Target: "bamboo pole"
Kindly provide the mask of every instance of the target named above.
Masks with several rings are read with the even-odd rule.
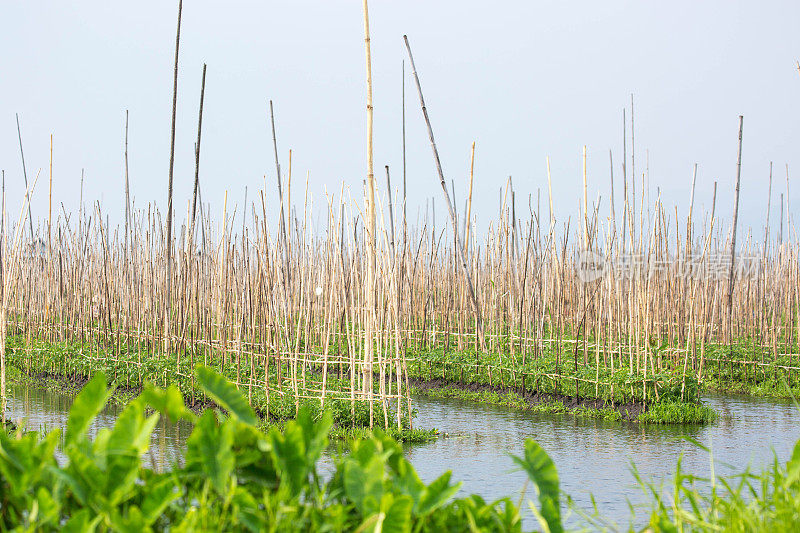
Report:
[[[21,131],[18,114],[16,114],[16,120],[18,132],[18,137],[23,171],[24,183],[26,189],[28,188],[28,184],[26,168],[23,147],[21,135]],[[30,208],[30,204],[28,204],[28,217],[30,232],[30,237],[33,242],[34,236],[32,221],[32,216]]]
[[[375,301],[376,282],[375,277],[376,273],[375,214],[375,188],[373,166],[373,105],[370,40],[368,6],[367,0],[363,0],[363,14],[366,67],[367,101],[367,174],[365,234],[367,241],[366,245],[367,263],[366,283],[364,287],[366,306],[366,318],[364,361],[364,393],[369,392],[370,398],[370,427],[373,427],[372,369],[374,354]]]
[[[168,195],[166,229],[166,295],[164,303],[163,325],[165,332],[169,325],[172,278],[172,237],[173,189],[174,154],[175,142],[175,137],[178,79],[178,69],[182,0],[179,0],[174,66],[171,128],[170,139],[170,156],[168,182]],[[164,351],[169,352],[170,347],[165,335]]]
[[[435,163],[444,195],[446,204],[448,208],[456,237],[456,241],[462,267],[464,269],[467,285],[475,316],[477,329],[481,350],[485,350],[485,345],[483,324],[480,308],[478,304],[463,247],[457,234],[457,223],[454,211],[448,193],[432,129],[425,104],[416,68],[414,62],[409,43],[406,35],[403,35],[417,89],[424,118],[426,123],[434,158]]]
[[[733,310],[733,295],[735,283],[735,267],[736,245],[737,228],[739,201],[740,182],[741,174],[742,142],[743,120],[743,116],[739,115],[739,122],[738,146],[737,167],[737,171],[735,191],[734,211],[732,227],[731,248],[731,256],[728,283],[729,283],[728,294],[728,330],[729,342],[731,341],[730,334],[731,322]],[[731,343],[731,354],[733,348]]]
[[[204,62],[202,75],[200,99],[198,117],[198,124],[197,139],[195,147],[195,174],[191,214],[191,218],[190,239],[194,237],[195,220],[199,182],[200,151],[201,143],[202,121],[206,74],[207,66]]]
[[[473,141],[471,148],[469,182],[469,187],[467,201],[467,205],[464,222],[464,237],[465,255],[468,256],[471,221],[471,215],[473,191],[474,164],[475,150],[475,141]]]

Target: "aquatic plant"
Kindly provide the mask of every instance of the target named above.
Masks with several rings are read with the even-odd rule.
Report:
[[[199,367],[196,376],[201,388],[220,407],[195,414],[186,406],[177,387],[149,387],[135,400],[127,404],[112,428],[102,428],[92,441],[86,430],[112,394],[103,374],[97,374],[75,399],[68,418],[64,440],[65,464],[60,465],[53,456],[61,436],[58,429],[43,435],[37,432],[0,433],[0,525],[4,529],[84,531],[213,530],[397,531],[432,531],[476,528],[521,531],[520,511],[509,498],[488,504],[476,496],[453,499],[461,484],[451,483],[449,471],[428,485],[422,482],[397,442],[378,429],[366,440],[354,441],[349,454],[336,457],[333,477],[324,482],[316,464],[327,443],[332,421],[329,412],[318,417],[302,408],[296,419],[266,432],[259,429],[257,417],[235,385],[205,367]],[[147,450],[153,430],[160,416],[190,421],[195,426],[188,440],[182,466],[175,465],[170,472],[156,473],[143,467],[141,457]],[[541,456],[528,452],[519,462],[534,473],[545,472],[551,485],[542,494],[542,512],[550,520],[557,520],[558,488],[552,465],[538,465]]]
[[[522,514],[530,510],[541,530],[555,533],[565,530],[562,512],[566,503],[588,527],[617,528],[596,511],[585,512],[560,490],[557,468],[544,449],[531,439],[525,440],[523,456],[511,458],[527,474],[535,493],[527,500],[524,493],[486,502],[479,495],[457,496],[460,486],[447,471],[428,485],[421,481],[412,464],[404,458],[400,444],[377,428],[367,438],[353,442],[348,453],[335,456],[333,474],[325,478],[318,469],[318,460],[327,443],[332,421],[329,412],[318,416],[304,408],[295,419],[266,431],[257,427],[257,417],[239,390],[222,376],[202,366],[196,376],[200,387],[217,405],[197,414],[187,407],[177,387],[149,387],[125,407],[112,428],[102,428],[92,440],[86,435],[89,426],[113,393],[102,374],[97,374],[76,397],[69,414],[63,441],[64,462],[59,463],[54,456],[62,436],[58,428],[48,432],[0,431],[0,526],[3,530],[72,531],[192,531],[196,530],[433,532],[438,531],[522,531]],[[705,478],[683,472],[679,458],[669,483],[648,482],[632,470],[649,503],[646,531],[788,531],[794,528],[800,508],[800,440],[786,465],[777,460],[760,474],[747,470],[725,477],[716,477],[712,450],[694,442],[710,454],[711,475]],[[144,467],[141,456],[148,450],[151,434],[161,416],[194,424],[182,461],[167,472],[155,472]]]

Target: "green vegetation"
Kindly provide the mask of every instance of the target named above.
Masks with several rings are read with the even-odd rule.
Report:
[[[664,424],[696,424],[707,423],[715,420],[717,416],[716,412],[704,404],[684,403],[665,401],[666,402],[656,403],[649,406],[648,410],[639,415],[638,421],[643,423]]]
[[[790,398],[800,396],[800,371],[797,366],[797,355],[787,355],[773,354],[771,350],[756,345],[752,342],[742,341],[729,346],[715,345],[707,347],[708,358],[706,371],[704,372],[703,386],[712,391],[737,393],[760,397],[775,398]],[[799,348],[795,345],[785,345],[782,349],[795,351]]]
[[[207,367],[197,368],[197,386],[222,409],[205,409],[199,415],[189,409],[177,387],[148,387],[124,408],[113,428],[102,428],[92,441],[86,434],[92,421],[113,394],[103,374],[97,374],[77,396],[70,411],[63,440],[59,429],[44,434],[17,429],[0,433],[0,528],[9,531],[176,531],[217,530],[426,532],[431,531],[521,531],[524,506],[531,510],[542,531],[563,532],[562,501],[574,506],[569,497],[561,493],[557,469],[547,454],[534,440],[526,440],[523,456],[512,459],[528,475],[538,501],[527,499],[524,491],[489,503],[476,495],[456,497],[460,484],[452,482],[449,471],[427,485],[423,483],[395,440],[377,429],[367,439],[353,442],[348,454],[335,456],[333,474],[324,480],[316,464],[327,444],[333,416],[328,411],[318,415],[303,407],[295,419],[266,431],[258,427],[258,418],[238,388]],[[747,471],[728,477],[702,478],[683,472],[679,459],[670,485],[655,485],[635,476],[651,502],[646,531],[789,531],[795,527],[800,510],[800,441],[785,466],[776,461],[759,475]],[[142,466],[142,455],[148,451],[152,431],[161,416],[194,424],[182,462],[169,472],[157,473]],[[574,509],[590,528],[611,525],[598,513]],[[60,465],[54,456],[60,441],[66,460]]]
[[[542,413],[564,414],[608,420],[635,420],[651,423],[705,423],[715,420],[714,411],[700,403],[697,380],[666,371],[649,380],[650,388],[644,388],[642,380],[632,381],[624,369],[596,373],[592,370],[548,355],[522,364],[510,354],[501,352],[481,355],[479,364],[468,365],[463,362],[477,360],[474,352],[434,350],[420,354],[408,362],[409,379],[422,382],[412,392],[430,397],[446,397],[487,404],[500,405]],[[149,378],[158,380],[163,386],[174,383],[192,406],[203,406],[208,398],[197,387],[193,377],[177,371],[177,355],[153,357],[146,353],[120,350],[116,357],[110,357],[97,347],[66,343],[53,344],[16,335],[8,338],[8,364],[20,375],[44,376],[45,384],[73,391],[95,372],[104,372],[118,387],[114,399],[122,404],[135,397],[139,383]],[[266,424],[279,424],[294,417],[302,406],[318,415],[324,406],[319,398],[295,398],[295,390],[290,386],[283,387],[278,395],[273,391],[268,400],[261,386],[245,387],[250,403]],[[334,427],[332,438],[348,438],[368,433],[363,429],[369,426],[368,404],[339,398],[326,398],[324,407],[332,412]],[[390,425],[384,428],[393,438],[408,442],[419,442],[435,438],[436,431],[412,429],[408,421],[409,412],[401,405],[400,414],[402,426]],[[232,381],[247,384],[252,373],[257,380],[263,370],[224,364],[220,358],[210,358],[209,365]],[[396,404],[387,402],[387,420],[394,421],[397,417]],[[383,421],[383,404],[376,403],[375,420]],[[328,383],[342,381],[332,371]],[[309,377],[320,374],[320,369],[309,369]]]
[[[27,381],[33,379],[47,387],[53,387],[68,393],[76,393],[90,376],[100,373],[107,375],[116,388],[110,400],[124,406],[143,389],[138,385],[143,376],[150,376],[165,386],[174,385],[190,406],[196,409],[211,405],[207,392],[199,386],[195,377],[186,375],[176,370],[177,355],[153,357],[139,352],[125,352],[114,358],[104,357],[102,352],[92,352],[93,348],[69,343],[52,344],[36,340],[28,341],[18,335],[7,339],[8,380]],[[259,423],[267,428],[273,426],[282,427],[285,422],[294,418],[300,409],[305,409],[315,417],[319,417],[324,409],[331,414],[333,426],[330,438],[345,439],[367,436],[369,424],[369,405],[365,402],[353,402],[339,398],[326,398],[323,406],[319,398],[295,398],[295,391],[290,387],[285,387],[277,393],[273,389],[268,400],[262,387],[254,386],[241,386],[242,392],[247,393],[247,400],[259,417]],[[402,427],[390,425],[383,430],[394,439],[404,442],[424,442],[436,438],[438,433],[434,428],[420,429],[410,427],[407,408],[401,405],[400,416]],[[233,365],[222,367],[216,360],[214,365],[208,365],[229,380],[247,383],[251,369],[243,369],[237,380],[236,369]],[[382,405],[378,402],[375,406],[375,419],[381,426],[384,419]],[[391,422],[396,420],[396,406],[387,404],[387,418]]]
[[[716,417],[714,411],[700,401],[701,386],[696,379],[671,368],[666,360],[662,363],[660,372],[647,379],[632,379],[626,368],[593,368],[576,365],[572,359],[559,358],[555,352],[558,348],[554,346],[537,358],[523,361],[510,352],[502,351],[478,356],[474,351],[436,350],[421,353],[409,361],[409,376],[420,383],[412,389],[414,393],[436,398],[456,398],[479,403],[499,405],[537,412],[563,414],[608,420],[629,420],[651,423],[690,424],[712,422]]]

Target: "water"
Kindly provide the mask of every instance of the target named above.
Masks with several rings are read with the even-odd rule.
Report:
[[[630,469],[632,460],[645,480],[666,480],[673,473],[679,455],[683,453],[683,471],[706,476],[710,473],[710,459],[708,454],[685,439],[690,437],[713,449],[717,475],[740,470],[749,465],[758,470],[772,462],[775,453],[781,462],[787,461],[800,434],[800,415],[792,403],[739,396],[712,396],[703,400],[720,414],[718,422],[704,426],[659,426],[580,419],[569,416],[546,415],[452,400],[417,400],[420,427],[436,427],[444,432],[456,435],[427,444],[407,447],[407,455],[425,481],[430,481],[447,469],[453,470],[453,479],[463,481],[462,494],[480,493],[487,501],[509,495],[518,498],[527,476],[515,467],[508,454],[523,455],[524,439],[533,438],[549,453],[558,470],[562,487],[585,512],[591,510],[590,495],[594,495],[600,513],[623,527],[627,526],[630,514],[627,501],[638,504],[648,501],[636,484]],[[526,495],[535,500],[535,493],[531,490]]]
[[[591,510],[590,493],[594,496],[601,514],[624,527],[628,525],[628,500],[635,504],[647,501],[636,485],[629,468],[633,460],[644,479],[665,480],[674,470],[678,455],[683,454],[683,471],[706,476],[710,471],[709,455],[683,438],[687,436],[713,448],[717,474],[729,471],[724,464],[740,470],[749,465],[758,469],[772,462],[774,452],[780,461],[786,462],[800,434],[800,415],[791,403],[740,396],[711,396],[704,400],[721,415],[718,421],[706,426],[642,426],[637,424],[579,419],[569,416],[547,415],[451,400],[416,399],[419,416],[416,421],[417,427],[435,427],[448,436],[430,443],[405,446],[405,452],[423,479],[430,482],[448,469],[453,471],[453,480],[462,481],[461,495],[477,493],[489,501],[505,496],[519,497],[527,477],[512,464],[509,454],[522,455],[524,439],[535,438],[552,457],[558,469],[562,489],[572,496],[581,509]],[[64,427],[72,398],[39,387],[11,385],[8,409],[12,419],[26,418],[29,429]],[[162,469],[175,463],[192,428],[186,423],[172,424],[162,419],[153,434],[151,451],[144,463]],[[94,422],[91,431],[112,424],[120,408],[109,405]],[[526,497],[536,498],[530,487]],[[529,515],[525,526],[534,526]]]
[[[8,388],[7,417],[14,422],[22,420],[28,430],[47,431],[57,428],[66,429],[69,410],[72,404],[73,396],[52,391],[42,387],[24,384],[10,384]],[[184,421],[173,423],[161,416],[151,436],[151,446],[144,459],[144,464],[161,471],[177,463],[182,456],[183,447],[192,430],[192,425]],[[110,402],[92,422],[88,432],[93,438],[100,428],[113,426],[114,422],[121,411],[123,407]],[[64,456],[58,451],[58,460],[63,462]]]

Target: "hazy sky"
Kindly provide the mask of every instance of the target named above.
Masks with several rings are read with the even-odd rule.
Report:
[[[386,163],[399,186],[401,174],[401,63],[405,57],[402,34],[409,34],[447,179],[456,181],[457,206],[464,207],[471,142],[477,141],[473,211],[483,226],[498,213],[498,189],[511,174],[517,193],[518,211],[525,211],[528,196],[541,188],[543,215],[547,213],[545,157],[551,158],[556,214],[560,220],[577,213],[582,190],[581,149],[588,146],[590,201],[602,194],[601,213],[609,213],[609,148],[614,152],[617,210],[622,202],[622,111],[635,93],[636,172],[641,177],[649,150],[650,198],[654,203],[658,186],[670,211],[677,203],[682,217],[687,208],[692,165],[699,164],[695,206],[709,208],[714,179],[719,180],[718,213],[730,221],[736,170],[738,115],[744,115],[741,221],[761,229],[766,206],[769,162],[774,161],[773,199],[785,191],[788,162],[792,213],[796,220],[800,202],[800,75],[794,62],[800,57],[800,2],[725,2],[395,1],[370,2],[375,104],[375,168],[382,189]],[[273,209],[277,200],[267,101],[274,100],[283,171],[288,170],[288,150],[293,149],[293,203],[301,205],[306,171],[316,207],[324,203],[324,189],[338,196],[342,180],[359,199],[366,170],[365,70],[361,1],[221,2],[186,0],[183,5],[175,166],[175,205],[177,222],[183,221],[194,175],[193,155],[202,64],[208,63],[200,185],[218,220],[226,190],[231,203],[242,202],[246,185],[251,199],[267,179],[267,209]],[[5,169],[8,212],[16,218],[24,190],[14,114],[20,113],[29,180],[42,168],[33,203],[34,218],[46,218],[49,135],[54,134],[53,205],[77,211],[81,169],[85,169],[85,200],[100,200],[113,221],[121,221],[124,208],[123,153],[125,109],[130,111],[129,149],[131,190],[138,206],[153,202],[166,211],[172,76],[177,2],[76,2],[5,2],[0,9],[0,168]],[[406,94],[409,214],[413,219],[429,197],[436,197],[438,223],[444,221],[444,207],[412,78],[407,65]],[[775,198],[773,220],[779,216]]]

